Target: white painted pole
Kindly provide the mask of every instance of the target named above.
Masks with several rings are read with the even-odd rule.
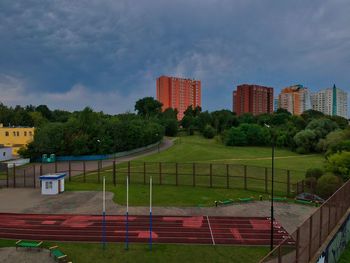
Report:
[[[106,180],[105,179],[105,175],[103,178],[103,211],[102,216],[103,214],[103,218],[102,227],[103,225],[102,232],[102,237],[103,249],[105,249],[106,243],[106,214],[105,197],[105,184]]]
[[[150,213],[152,213],[152,177],[150,177]]]
[[[127,175],[126,179],[127,185],[127,214],[129,211],[129,179]]]
[[[152,177],[150,177],[150,236],[149,245],[151,251],[152,249]]]
[[[127,190],[126,197],[127,201],[126,199],[127,206],[126,211],[126,245],[125,249],[128,250],[129,246],[128,229],[129,228],[128,223],[129,204],[129,178],[127,175],[126,178]]]
[[[106,211],[105,202],[105,175],[103,178],[103,213],[107,212]]]

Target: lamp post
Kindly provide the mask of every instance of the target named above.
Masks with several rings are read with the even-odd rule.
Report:
[[[266,127],[270,130],[271,138],[272,155],[272,159],[271,168],[272,169],[271,174],[271,184],[272,182],[271,189],[271,222],[270,243],[270,248],[271,252],[273,250],[274,230],[273,226],[274,224],[274,166],[275,148],[275,144],[273,132],[270,125],[265,124]]]
[[[158,141],[157,150],[158,148],[158,154],[160,151],[160,141]],[[156,133],[156,137],[158,137],[158,133]]]

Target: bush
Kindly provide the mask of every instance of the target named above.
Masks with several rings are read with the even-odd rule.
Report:
[[[318,179],[324,174],[324,171],[320,168],[309,168],[306,172],[305,176],[306,178],[310,178],[312,177]]]
[[[340,152],[329,156],[328,158],[328,162],[326,163],[326,167],[328,171],[332,172],[337,175],[342,177],[344,180],[348,180],[350,177],[350,152],[344,151],[345,152]]]
[[[202,131],[204,137],[210,139],[211,139],[215,136],[215,132],[214,128],[210,125],[206,125],[206,126],[203,131],[203,133]]]
[[[173,137],[177,135],[178,131],[178,123],[176,119],[166,119],[161,122],[162,124],[165,128],[165,135]]]
[[[320,196],[324,198],[327,198],[331,196],[342,184],[342,180],[341,178],[334,175],[322,175],[317,182],[316,193]]]
[[[225,145],[230,146],[243,146],[247,144],[247,139],[245,133],[238,128],[234,127],[231,127],[225,134]]]
[[[194,131],[195,127],[192,125],[188,127],[187,131],[188,135],[192,136],[193,134],[194,136]]]

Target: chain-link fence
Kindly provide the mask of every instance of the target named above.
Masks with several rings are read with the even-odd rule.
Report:
[[[301,263],[308,262],[315,257],[316,253],[318,250],[326,240],[328,236],[346,213],[350,206],[350,180],[340,188],[323,204],[302,224],[299,227],[291,236],[295,242],[295,245],[291,245],[291,243],[285,240],[271,251],[265,258],[261,260],[261,263],[280,262],[286,263],[293,262]]]
[[[59,162],[47,164],[35,164],[20,168],[12,167],[3,172],[2,176],[4,184],[10,187],[37,187],[39,184],[39,176],[45,174],[63,172],[67,173],[66,180],[70,182],[83,183],[100,183],[103,175],[109,185],[125,184],[127,176],[131,184],[148,184],[150,177],[152,177],[155,184],[163,185],[186,186],[217,188],[240,189],[268,193],[271,191],[272,172],[271,168],[263,167],[233,164],[201,163],[147,162],[133,161],[118,163],[112,159],[111,160],[89,161],[75,161]],[[278,169],[274,169],[274,177],[275,193],[284,196],[292,196],[304,191],[304,183],[298,182],[298,179],[303,178],[305,172],[292,170]]]

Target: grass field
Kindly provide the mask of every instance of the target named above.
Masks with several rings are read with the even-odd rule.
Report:
[[[214,139],[206,139],[201,136],[195,135],[197,136],[184,136],[177,140],[175,145],[166,151],[138,159],[139,161],[154,162],[194,162],[217,163],[223,163],[242,164],[267,167],[271,167],[271,147],[228,147],[219,142]],[[304,171],[313,167],[322,167],[324,160],[323,156],[319,154],[301,155],[286,149],[281,149],[277,148],[275,154],[275,167],[281,169],[300,170]]]
[[[6,180],[7,176],[5,172],[0,172],[0,180]]]
[[[51,245],[59,245],[63,252],[67,254],[72,262],[96,263],[109,262],[111,263],[116,262],[166,262],[170,263],[175,262],[199,262],[203,263],[210,262],[224,263],[226,262],[249,263],[257,263],[268,251],[268,247],[252,247],[230,246],[189,245],[174,245],[154,244],[152,252],[146,244],[131,244],[128,252],[124,248],[124,244],[107,244],[106,250],[103,250],[101,244],[87,243],[51,243],[47,242],[44,246],[48,247]],[[14,246],[15,241],[9,240],[0,240],[0,247],[5,247]]]
[[[242,197],[255,197],[257,200],[261,194],[264,200],[268,199],[269,195],[260,192],[248,191],[237,189],[227,189],[213,188],[211,189],[203,187],[178,186],[180,187],[161,185],[163,186],[153,185],[153,205],[158,206],[188,206],[192,207],[197,206],[213,206],[215,200],[236,199]],[[130,185],[129,192],[129,204],[133,206],[141,206],[149,204],[149,186],[147,185],[134,184],[136,185]],[[126,204],[126,187],[121,187],[119,186],[115,187],[110,184],[106,186],[106,190],[114,193],[114,201],[119,204],[124,205]],[[74,191],[85,190],[97,190],[102,191],[102,186],[97,184],[85,183],[78,183],[75,182],[66,184],[66,190]],[[278,196],[283,196],[283,194],[279,192]]]
[[[267,147],[227,147],[213,140],[209,140],[199,136],[188,136],[179,138],[174,146],[163,152],[140,158],[132,162],[131,168],[130,205],[147,205],[149,192],[148,187],[149,177],[153,176],[154,188],[154,205],[194,206],[201,205],[212,205],[215,200],[232,199],[253,196],[257,199],[261,194],[267,199],[269,194],[265,194],[265,167],[271,166],[271,149]],[[323,159],[322,155],[300,155],[284,149],[276,149],[275,194],[279,196],[287,196],[287,169],[293,169],[290,173],[290,180],[292,184],[303,179],[307,168],[322,166]],[[125,204],[125,187],[119,187],[125,184],[125,179],[127,175],[127,162],[117,165],[117,187],[113,187],[112,168],[107,168],[101,172],[100,177],[106,176],[108,190],[115,193],[115,201],[121,204]],[[86,183],[82,183],[83,175],[73,177],[73,182],[67,183],[67,190],[101,190],[101,184],[97,184],[97,173],[93,172],[86,175]],[[267,178],[267,190],[270,191],[271,169],[269,168]],[[210,188],[210,168],[208,162],[212,163],[212,188]],[[247,178],[244,182],[244,165],[247,165]],[[193,179],[193,166],[191,162],[195,162],[196,177]],[[159,166],[158,162],[162,162],[162,176],[159,175]],[[177,168],[179,176],[176,181],[175,172]],[[191,187],[195,179],[196,187]],[[180,163],[176,169],[175,161]],[[228,180],[230,189],[226,189]],[[228,169],[225,164],[231,164]],[[248,190],[243,190],[246,184]],[[147,183],[143,186],[144,178]],[[146,175],[142,172],[146,169]],[[227,170],[230,176],[227,178]],[[175,186],[177,180],[179,186]],[[143,162],[147,163],[145,168]]]

